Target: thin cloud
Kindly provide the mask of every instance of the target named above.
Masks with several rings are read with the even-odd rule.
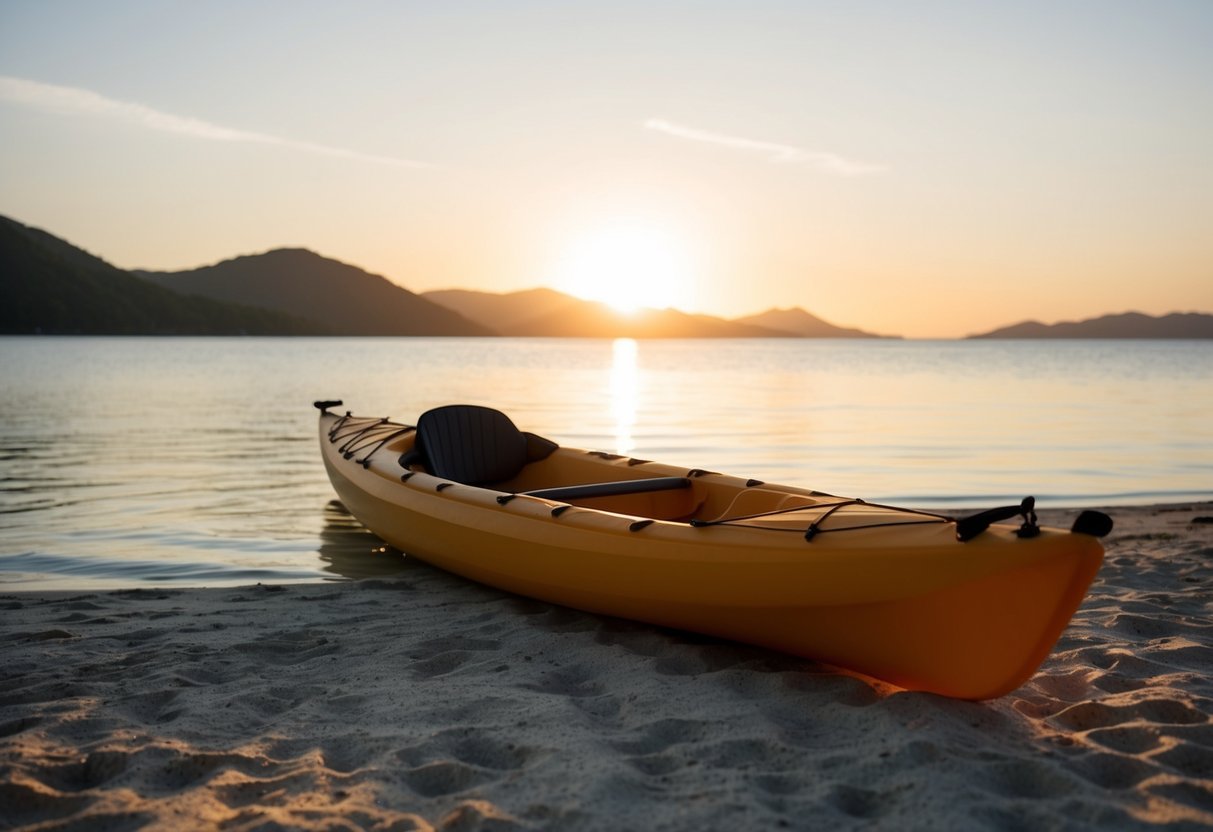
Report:
[[[138,125],[149,129],[212,141],[262,144],[329,156],[406,168],[432,168],[431,164],[414,160],[369,154],[349,149],[289,139],[272,135],[226,127],[198,119],[165,113],[137,103],[115,100],[85,89],[48,84],[9,76],[0,76],[0,100],[55,114],[106,118]]]
[[[812,150],[784,144],[714,133],[664,120],[653,118],[642,123],[645,128],[681,139],[714,145],[736,150],[763,154],[772,162],[805,164],[827,173],[846,176],[852,176],[876,173],[886,170],[885,166],[856,161],[833,153]]]

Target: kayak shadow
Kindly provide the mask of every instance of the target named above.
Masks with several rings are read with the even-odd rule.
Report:
[[[870,704],[894,690],[885,684],[852,672],[803,658],[717,637],[588,612],[495,589],[455,576],[409,557],[368,530],[335,498],[326,504],[319,553],[325,571],[346,580],[413,578],[411,582],[460,597],[458,593],[473,593],[478,601],[494,600],[503,604],[510,615],[524,625],[564,636],[581,632],[597,646],[621,650],[652,661],[653,671],[659,675],[692,676],[723,671],[747,671],[759,677],[772,676],[784,679],[787,687],[813,690],[842,688],[848,704]]]
[[[410,561],[400,550],[396,549],[368,530],[352,516],[339,500],[330,500],[324,509],[324,525],[320,533],[319,557],[324,564],[324,571],[345,579],[354,580],[403,576],[420,565],[415,561]]]

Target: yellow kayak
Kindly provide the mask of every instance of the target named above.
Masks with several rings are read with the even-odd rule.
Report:
[[[1083,511],[1070,531],[1038,527],[1032,501],[959,519],[717,473],[567,447],[517,429],[506,415],[488,408],[457,404],[425,412],[414,425],[330,412],[341,401],[317,402],[322,457],[337,495],[354,516],[386,542],[437,567],[505,590],[570,607],[753,643],[843,667],[907,688],[967,699],[993,698],[1015,689],[1033,674],[1064,630],[1103,561],[1099,538],[1112,528],[1108,516]]]

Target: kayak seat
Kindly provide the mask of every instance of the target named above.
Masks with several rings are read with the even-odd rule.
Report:
[[[527,463],[545,458],[558,447],[555,443],[538,436],[520,431],[504,413],[490,408],[473,405],[449,405],[427,411],[420,416],[417,423],[414,448],[400,457],[400,465],[405,468],[420,463],[434,476],[469,485],[484,486],[515,478]]]

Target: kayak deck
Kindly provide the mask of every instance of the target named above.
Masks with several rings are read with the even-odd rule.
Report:
[[[901,686],[965,698],[990,698],[1015,688],[1037,669],[1076,610],[1102,559],[1102,547],[1092,534],[1037,528],[1029,505],[1019,527],[993,524],[962,543],[953,518],[705,471],[565,447],[528,435],[507,433],[508,453],[471,451],[454,464],[433,449],[445,438],[423,417],[416,426],[323,411],[320,422],[321,451],[334,488],[352,514],[390,544],[438,567],[507,590],[572,607],[750,642],[847,667]],[[522,455],[517,470],[502,459]]]

